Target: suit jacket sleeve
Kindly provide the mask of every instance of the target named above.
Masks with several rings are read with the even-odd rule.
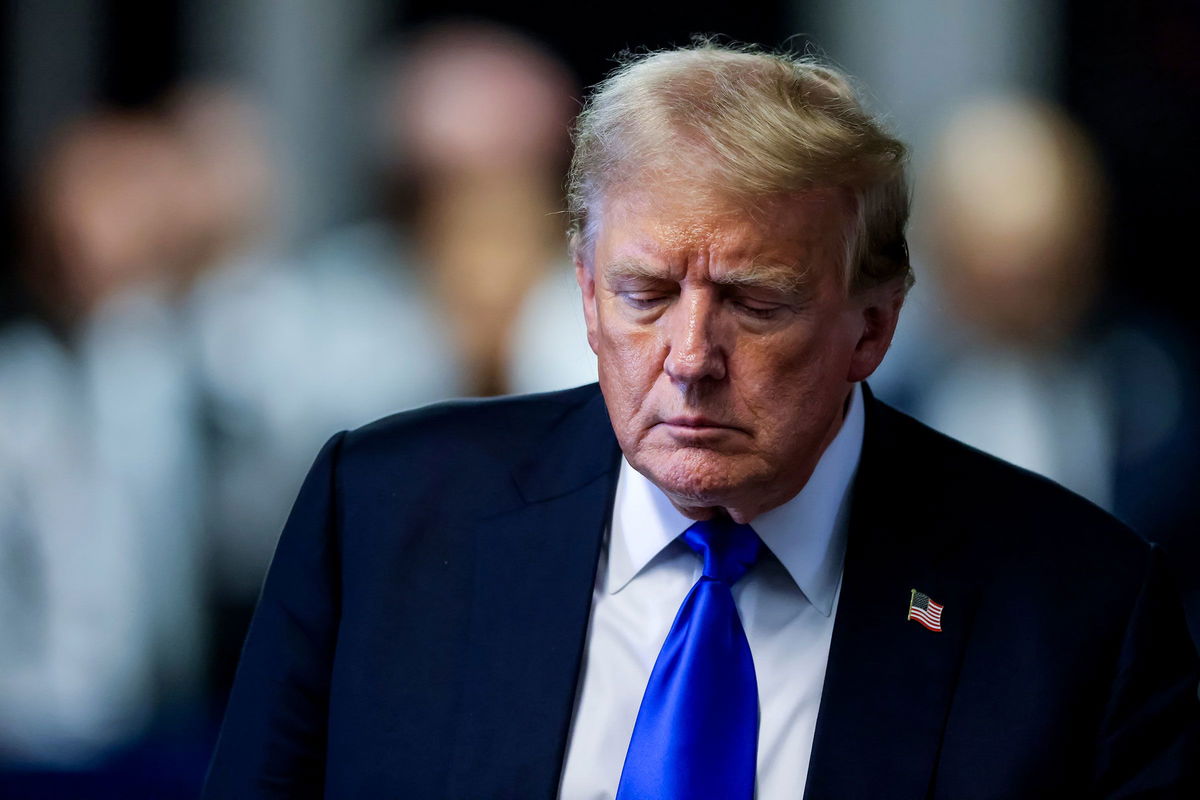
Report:
[[[337,462],[344,431],[325,444],[304,482],[278,544],[249,632],[203,796],[207,799],[314,798],[323,796],[330,673],[339,621],[338,494]]]
[[[1196,655],[1185,632],[1182,610],[1162,562],[1162,549],[1151,546],[1148,573],[1138,596],[1130,598],[1131,610],[1116,671],[1114,686],[1104,718],[1098,752],[1099,796],[1115,798],[1140,797],[1200,797],[1200,716],[1197,703],[1198,681]]]

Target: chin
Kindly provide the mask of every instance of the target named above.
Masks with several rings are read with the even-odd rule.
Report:
[[[750,485],[754,483],[744,457],[720,454],[705,448],[685,448],[667,451],[653,450],[630,462],[677,503],[701,507],[727,506]]]

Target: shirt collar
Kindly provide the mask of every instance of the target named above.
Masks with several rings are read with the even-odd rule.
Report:
[[[861,455],[864,427],[862,388],[855,383],[841,428],[822,454],[807,483],[794,498],[752,520],[752,526],[814,607],[826,617],[830,616],[845,554],[846,521],[851,484]],[[616,492],[610,542],[606,591],[617,593],[692,524],[649,479],[639,473],[623,457]]]

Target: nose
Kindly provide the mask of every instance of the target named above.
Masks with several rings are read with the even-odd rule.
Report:
[[[726,373],[725,353],[717,340],[718,327],[716,299],[706,292],[698,290],[691,292],[685,291],[668,312],[669,318],[667,322],[668,348],[664,369],[669,378],[680,388],[686,389],[706,380],[722,380]]]

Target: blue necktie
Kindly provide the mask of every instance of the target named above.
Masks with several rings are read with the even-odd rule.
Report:
[[[754,790],[758,725],[757,683],[750,650],[730,589],[742,577],[758,556],[761,541],[751,528],[724,518],[694,523],[681,538],[704,559],[703,575],[686,596],[659,654],[645,690],[620,779],[616,800],[751,800]]]

